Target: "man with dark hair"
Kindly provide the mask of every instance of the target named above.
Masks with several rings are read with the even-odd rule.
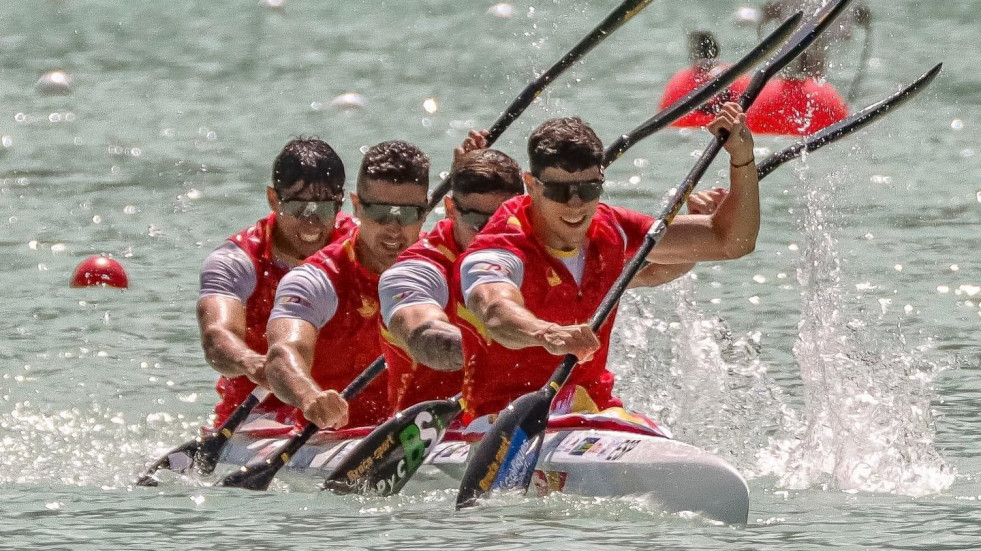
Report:
[[[339,212],[343,197],[345,174],[342,161],[328,144],[320,140],[300,138],[288,142],[274,162],[271,186],[267,186],[266,196],[271,212],[267,217],[233,236],[207,257],[200,275],[201,288],[197,308],[202,344],[207,361],[221,376],[216,386],[220,399],[215,409],[215,426],[219,426],[257,385],[267,386],[264,371],[267,350],[266,327],[278,283],[288,270],[330,242],[345,236],[354,229],[355,223],[349,215]],[[277,400],[260,406],[268,408],[280,405]]]
[[[418,148],[404,141],[388,141],[369,148],[363,159],[357,180],[357,193],[351,195],[355,214],[361,224],[348,239],[326,246],[284,277],[276,293],[275,304],[267,327],[270,344],[266,372],[270,387],[278,398],[297,409],[304,418],[321,428],[374,425],[385,419],[390,411],[384,374],[369,385],[348,405],[338,393],[381,354],[378,293],[378,275],[395,262],[397,255],[418,239],[425,215],[429,178],[429,160]]]
[[[453,167],[449,176],[451,195],[443,199],[447,217],[437,223],[434,229],[400,255],[396,263],[382,274],[379,285],[383,327],[383,346],[389,377],[389,401],[394,413],[422,401],[448,398],[461,390],[463,377],[461,369],[463,362],[460,330],[449,321],[461,307],[459,294],[453,292],[453,264],[504,201],[523,193],[521,170],[515,161],[500,151],[486,148],[484,134],[472,131],[462,147],[455,149]]]
[[[603,146],[593,131],[577,117],[549,120],[532,133],[528,145],[530,172],[523,174],[528,195],[505,201],[458,262],[460,289],[470,316],[457,318],[463,336],[465,421],[497,412],[520,395],[542,387],[564,354],[573,354],[581,361],[566,385],[572,390],[581,387],[599,410],[622,405],[612,394],[614,376],[605,368],[614,314],[594,333],[587,322],[641,243],[654,220],[648,216],[598,202],[604,186]],[[745,117],[737,103],[727,103],[708,129],[716,134],[723,129],[731,133],[724,146],[730,156],[730,190],[711,215],[678,215],[648,259],[651,263],[631,284],[650,286],[670,281],[689,270],[695,261],[737,258],[753,251],[759,228],[759,200],[752,136],[745,126]]]

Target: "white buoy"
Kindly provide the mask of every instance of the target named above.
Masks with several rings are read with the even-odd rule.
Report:
[[[285,10],[285,0],[262,0],[262,4],[267,8],[275,10]]]
[[[733,16],[733,21],[736,26],[741,27],[756,27],[760,21],[761,16],[759,10],[750,6],[744,6],[737,8]]]
[[[365,103],[365,99],[361,94],[354,92],[346,92],[335,97],[330,103],[330,105],[336,108],[344,110],[355,109],[360,109],[364,107]]]
[[[44,95],[67,95],[71,93],[71,79],[67,73],[61,69],[57,69],[46,72],[36,83],[36,88],[38,92]]]
[[[506,3],[499,3],[492,6],[488,9],[487,14],[500,18],[505,19],[513,17],[515,11],[513,5]]]

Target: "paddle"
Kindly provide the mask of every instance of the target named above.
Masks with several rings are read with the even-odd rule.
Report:
[[[443,432],[438,430],[435,440],[427,440],[420,445],[419,437],[404,439],[402,435],[419,432],[417,419],[442,419],[445,426],[464,408],[458,396],[447,400],[432,400],[412,406],[377,428],[348,452],[346,459],[326,476],[324,488],[340,493],[370,492],[382,495],[397,493],[412,476],[428,452],[442,438]],[[670,124],[710,98],[741,75],[746,70],[760,61],[788,37],[803,17],[798,13],[782,24],[737,63],[662,111],[619,140],[604,156],[604,167],[616,160],[635,143]],[[423,454],[418,460],[402,461],[418,450],[423,450]]]
[[[855,76],[851,84],[849,92],[847,96],[847,102],[851,103],[858,97],[860,85],[863,78],[865,69],[868,64],[872,43],[872,36],[871,15],[866,7],[864,8],[866,13],[858,18],[860,26],[864,27],[864,42]],[[859,10],[864,9],[860,6]]]
[[[158,482],[154,474],[163,467],[184,475],[193,465],[201,474],[209,474],[214,471],[221,451],[234,432],[247,417],[254,407],[271,394],[268,390],[258,387],[248,396],[213,434],[205,437],[198,437],[170,450],[146,468],[135,483],[139,486],[157,486]]]
[[[736,63],[727,68],[723,72],[692,91],[646,121],[627,134],[622,135],[605,149],[602,166],[606,167],[619,158],[630,148],[639,141],[668,126],[695,108],[703,104],[732,83],[743,74],[761,61],[783,42],[800,23],[803,17],[802,12],[797,12],[777,27],[755,47]]]
[[[594,29],[545,72],[526,86],[518,96],[499,117],[490,129],[487,138],[487,148],[493,144],[517,117],[521,115],[552,81],[577,62],[602,41],[650,4],[654,0],[625,0],[616,8]],[[434,190],[427,206],[427,212],[432,211],[447,193],[450,187],[449,179],[444,179]]]
[[[339,465],[326,476],[323,488],[340,494],[357,493],[362,494],[371,493],[383,496],[388,496],[399,492],[417,470],[433,447],[441,441],[448,425],[463,409],[462,396],[458,394],[450,399],[426,401],[406,408],[378,427],[351,450]]]
[[[470,457],[456,501],[457,509],[474,505],[479,497],[494,489],[527,489],[540,452],[552,400],[569,377],[578,360],[574,355],[567,355],[542,390],[521,396],[502,411]],[[646,235],[643,244],[626,266],[590,320],[592,331],[597,331],[615,307],[632,278],[647,264],[646,257],[667,231],[667,226],[677,214],[722,147],[728,136],[723,133],[712,140],[681,185],[674,190]],[[744,111],[749,108],[769,79],[807,47],[843,10],[851,0],[832,0],[814,18],[797,31],[777,54],[756,72],[739,102]]]
[[[893,109],[902,105],[914,97],[931,83],[941,70],[943,64],[939,63],[911,84],[885,99],[867,107],[845,119],[823,129],[794,144],[780,152],[772,154],[757,166],[757,173],[760,180],[784,163],[798,157],[804,153],[814,151],[845,136],[849,135],[870,124]]]
[[[267,458],[252,462],[222,479],[217,485],[231,487],[240,487],[253,490],[266,490],[277,472],[291,460],[292,456],[320,429],[312,423],[307,423],[299,434],[289,440]],[[341,396],[346,400],[352,399],[378,375],[385,369],[384,357],[378,357],[342,391]]]

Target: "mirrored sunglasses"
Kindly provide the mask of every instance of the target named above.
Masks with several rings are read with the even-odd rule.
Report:
[[[383,203],[372,203],[359,198],[361,207],[362,215],[366,218],[381,224],[388,224],[394,221],[403,226],[412,225],[418,223],[424,219],[426,213],[425,206],[411,205],[403,205]]]
[[[562,203],[566,203],[572,199],[572,197],[577,196],[584,202],[589,202],[597,199],[603,194],[604,188],[604,180],[602,179],[584,182],[570,183],[546,182],[535,177],[535,180],[539,182],[543,187],[543,193],[544,197],[552,201]]]
[[[333,221],[339,212],[342,204],[342,200],[317,201],[289,200],[280,202],[281,215],[282,214],[298,218],[307,218],[316,217],[325,222],[333,223]]]
[[[459,216],[461,222],[462,222],[475,231],[479,232],[484,228],[493,214],[493,212],[489,213],[484,212],[474,209],[464,209],[456,205],[456,211]]]

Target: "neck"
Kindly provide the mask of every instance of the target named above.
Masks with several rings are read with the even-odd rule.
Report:
[[[359,233],[358,237],[355,240],[355,256],[358,263],[370,272],[376,275],[380,274],[389,267],[385,262],[374,257],[363,241]]]

